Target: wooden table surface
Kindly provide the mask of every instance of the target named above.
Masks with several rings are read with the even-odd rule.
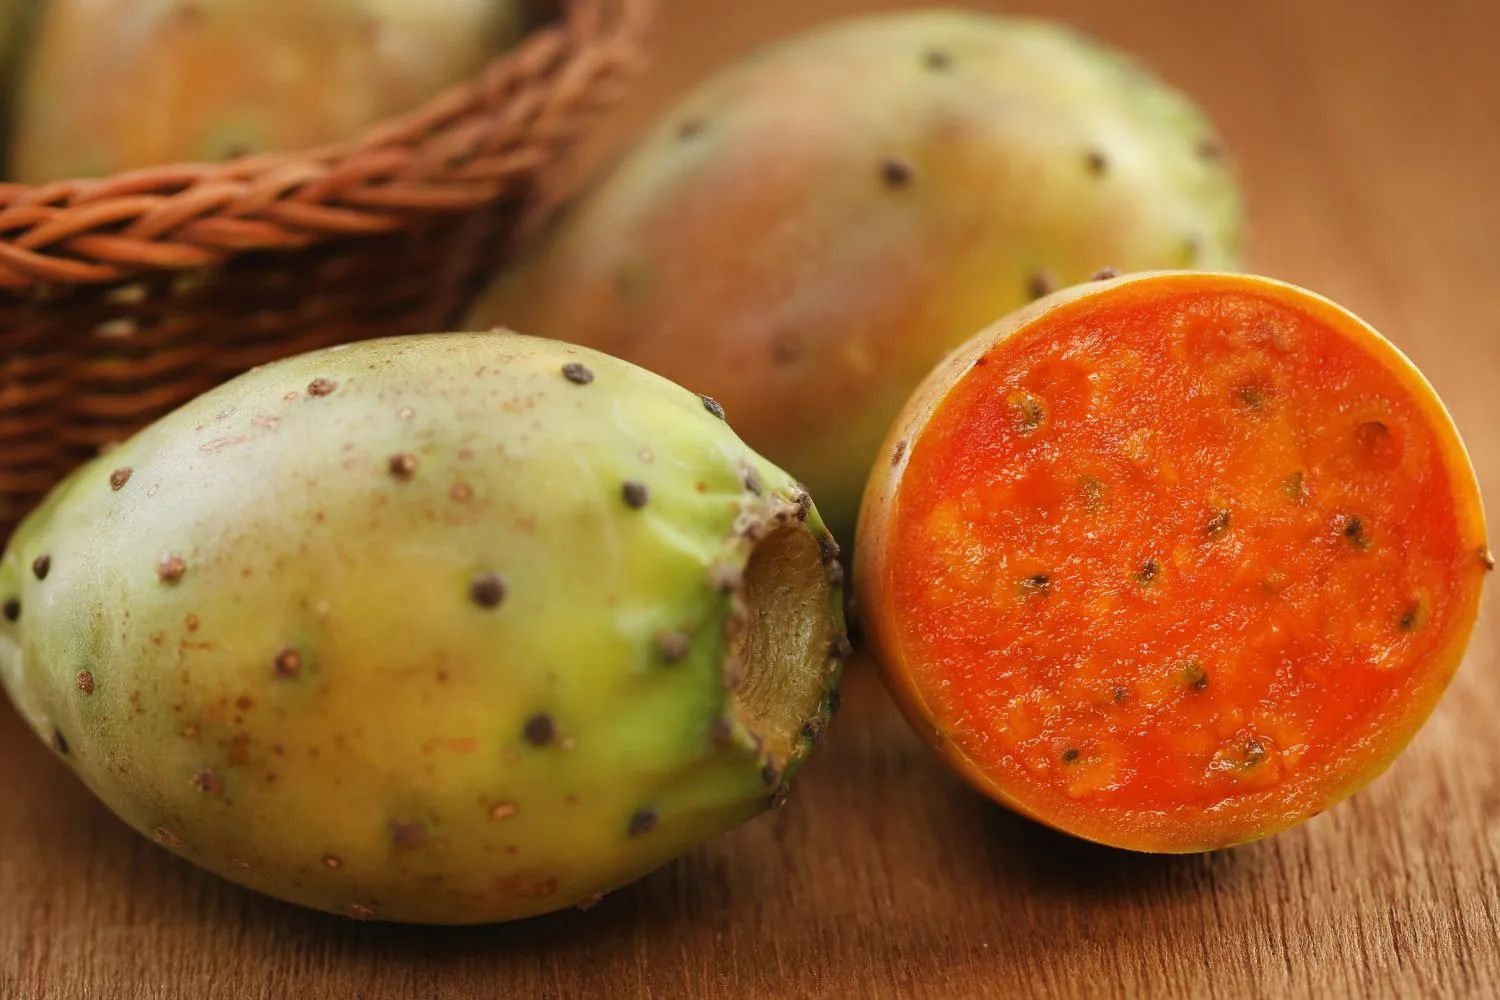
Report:
[[[590,910],[478,929],[433,929],[361,924],[283,906],[198,873],[116,822],[24,728],[7,705],[0,714],[0,999],[579,997],[1090,997],[1500,997],[1500,597],[1492,587],[1466,665],[1429,725],[1386,776],[1347,804],[1271,841],[1203,857],[1141,857],[1074,842],[1016,818],[965,790],[918,744],[892,708],[867,662],[852,665],[845,708],[787,807],[710,844]],[[1235,5],[1187,0],[1062,0],[1005,5],[1066,17],[1138,53],[1209,108],[1238,154],[1254,211],[1253,269],[1318,288],[1364,315],[1412,356],[1446,398],[1469,443],[1500,525],[1500,307],[1500,66],[1491,49],[1500,19],[1495,0],[1267,0]],[[593,148],[605,151],[679,88],[732,51],[835,12],[895,4],[834,0],[669,0],[658,65]]]

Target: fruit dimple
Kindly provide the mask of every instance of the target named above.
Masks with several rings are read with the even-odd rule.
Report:
[[[904,663],[950,739],[1032,813],[1053,814],[1078,806],[1116,815],[1214,807],[1253,795],[1295,811],[1311,791],[1351,782],[1406,705],[1431,705],[1447,674],[1432,670],[1481,576],[1461,526],[1442,446],[1421,403],[1380,358],[1310,314],[1250,292],[1181,292],[1055,312],[997,345],[963,375],[910,448],[888,563]]]

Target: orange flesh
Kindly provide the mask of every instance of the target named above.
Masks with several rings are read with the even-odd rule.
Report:
[[[1246,839],[1307,817],[1373,775],[1425,719],[1456,666],[1452,636],[1467,632],[1484,570],[1458,510],[1443,446],[1420,399],[1378,357],[1307,312],[1249,293],[1179,291],[1061,308],[992,349],[953,387],[914,447],[899,493],[889,577],[906,670],[945,737],[1023,812],[1094,838],[1186,849]]]

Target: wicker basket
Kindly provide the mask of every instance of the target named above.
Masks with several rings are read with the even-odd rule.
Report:
[[[475,79],[351,141],[295,154],[253,156],[218,164],[173,165],[98,179],[31,186],[0,183],[0,540],[69,470],[203,391],[260,363],[341,342],[452,327],[513,243],[521,215],[537,201],[542,181],[591,117],[614,102],[639,67],[651,0],[563,0],[543,27]]]

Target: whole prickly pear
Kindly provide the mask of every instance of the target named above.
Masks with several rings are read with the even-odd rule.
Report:
[[[291,151],[354,137],[363,128],[406,110],[469,76],[515,40],[521,28],[520,0],[45,0],[21,83],[9,172],[13,180],[34,183],[66,177],[94,176],[179,161],[215,161],[243,153]]]
[[[23,717],[116,813],[172,851],[231,880],[286,900],[362,918],[458,924],[515,918],[581,903],[642,875],[703,840],[778,804],[836,708],[839,661],[845,649],[837,552],[806,492],[736,438],[718,405],[633,366],[583,348],[506,333],[418,336],[319,351],[252,371],[180,409],[68,478],[16,532],[0,565],[0,678]]]
[[[880,441],[909,393],[946,351],[1029,299],[1110,266],[1123,271],[1188,266],[1224,270],[1238,262],[1242,202],[1222,146],[1203,112],[1127,58],[1056,24],[953,10],[872,15],[826,26],[759,52],[689,94],[602,183],[586,194],[482,299],[468,324],[501,323],[608,351],[724,400],[746,441],[808,484],[835,531],[848,540],[865,477]]]

